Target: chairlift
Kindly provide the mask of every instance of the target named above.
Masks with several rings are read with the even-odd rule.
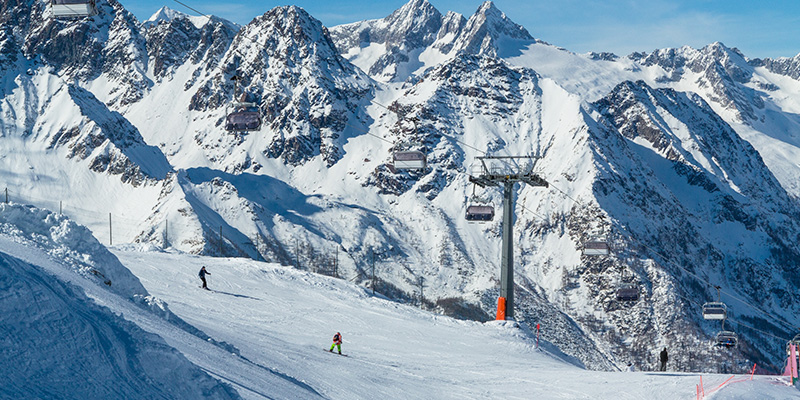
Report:
[[[720,287],[718,286],[714,286],[718,293],[718,298],[716,302],[706,302],[703,306],[703,318],[707,320],[722,320],[724,321],[727,317],[727,307],[725,303],[721,302]]]
[[[260,129],[262,122],[261,114],[258,108],[257,104],[245,101],[247,97],[246,93],[242,93],[238,101],[231,104],[233,111],[227,113],[225,125],[225,130],[230,131],[238,132],[245,131],[256,131]],[[235,74],[231,79],[235,83],[234,97],[238,87],[238,82],[241,78]]]
[[[409,169],[410,170],[424,170],[427,166],[426,156],[423,152],[415,150],[407,150],[405,151],[395,151],[392,155],[393,161],[392,166],[397,170]]]
[[[487,222],[492,220],[495,214],[494,207],[489,200],[483,199],[475,194],[475,189],[476,185],[473,185],[473,191],[466,208],[465,219],[470,222]]]
[[[491,221],[494,217],[494,207],[490,205],[480,205],[475,204],[467,206],[465,217],[467,221],[476,222],[486,222]]]
[[[591,240],[593,241],[588,241],[584,244],[583,253],[586,255],[594,256],[595,255],[609,255],[609,247],[607,242],[603,240]]]
[[[708,302],[703,305],[703,318],[707,320],[725,320],[727,316],[727,307],[724,303],[720,302]]]
[[[50,11],[53,17],[65,19],[72,18],[81,18],[95,15],[98,13],[95,2],[94,0],[50,0]]]
[[[394,170],[423,170],[427,168],[427,157],[425,153],[421,151],[411,149],[412,145],[411,143],[404,143],[399,145],[398,145],[392,153],[392,166]],[[418,136],[417,123],[417,119],[413,117],[411,118],[405,119],[405,117],[398,113],[398,122],[404,120],[411,121],[414,126],[414,136]]]
[[[225,129],[228,131],[255,131],[259,130],[262,122],[260,112],[252,109],[239,109],[228,114],[226,118]]]
[[[738,334],[732,331],[722,330],[716,334],[714,341],[716,346],[724,347],[729,348],[733,347],[737,347],[738,343]]]
[[[638,286],[632,283],[621,283],[618,287],[616,293],[616,297],[617,301],[624,302],[634,302],[638,301],[639,297],[639,291]]]

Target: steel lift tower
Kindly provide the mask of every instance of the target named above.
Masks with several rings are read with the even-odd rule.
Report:
[[[530,156],[485,156],[479,158],[482,167],[479,175],[469,175],[469,181],[484,188],[488,186],[503,187],[502,255],[501,260],[501,283],[500,298],[498,302],[498,310],[497,319],[514,319],[514,306],[513,249],[514,202],[513,193],[514,186],[518,181],[533,186],[549,187],[549,183],[539,176],[532,172],[532,165],[528,168],[519,168],[511,174],[503,168],[488,168],[485,160],[534,159]]]

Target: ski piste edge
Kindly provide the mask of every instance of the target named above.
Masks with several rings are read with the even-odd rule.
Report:
[[[348,357],[350,356],[348,354],[336,353],[329,351],[331,350],[325,349],[323,347],[323,351],[326,351],[324,352],[329,353],[341,356]]]

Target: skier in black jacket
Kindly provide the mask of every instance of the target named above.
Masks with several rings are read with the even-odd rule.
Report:
[[[668,355],[667,350],[665,347],[660,353],[660,371],[666,371],[666,364],[668,360]]]
[[[210,273],[206,270],[205,266],[202,266],[201,270],[199,272],[199,276],[202,282],[202,288],[207,290],[211,290],[209,289],[208,289],[206,280],[205,275],[210,275]]]

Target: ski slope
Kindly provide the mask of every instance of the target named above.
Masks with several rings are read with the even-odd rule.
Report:
[[[686,399],[695,397],[695,386],[701,381],[698,374],[641,372],[604,372],[588,371],[572,363],[544,342],[538,350],[533,336],[509,322],[483,323],[457,320],[437,315],[371,295],[369,290],[344,281],[280,266],[243,259],[223,259],[141,250],[132,245],[115,248],[114,252],[152,294],[168,302],[172,311],[213,338],[236,346],[244,358],[302,381],[324,398],[339,399],[532,399]],[[718,399],[759,398],[783,399],[800,398],[800,392],[771,377],[756,376],[754,380],[724,387],[708,398]],[[265,397],[294,398],[294,394],[274,393],[268,386],[253,390],[239,390],[245,398],[260,399]],[[338,331],[344,336],[343,351],[348,357],[327,353],[333,334]],[[213,274],[209,278],[210,292],[200,289],[196,271],[203,265]],[[707,392],[728,379],[731,375],[703,375]]]

